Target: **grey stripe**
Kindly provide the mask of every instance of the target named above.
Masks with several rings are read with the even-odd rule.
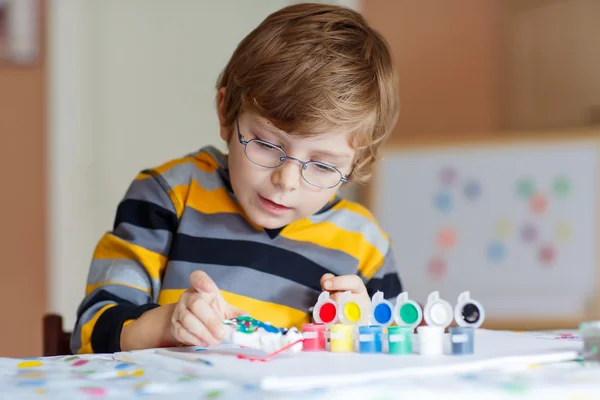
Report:
[[[220,169],[228,169],[228,161],[227,156],[226,156],[214,146],[207,146],[202,148],[199,152],[203,152],[207,153],[213,158],[214,158],[218,165],[219,165]],[[196,156],[197,152],[193,155]]]
[[[201,169],[196,165],[196,161],[190,159],[189,161],[172,167],[160,175],[168,184],[171,189],[177,186],[187,186],[194,180],[203,188],[207,190],[213,190],[224,187],[224,185],[218,173],[218,169],[212,172],[207,172]]]
[[[150,229],[141,227],[127,223],[120,223],[116,228],[113,233],[120,238],[128,242],[162,255],[167,256],[169,252],[169,248],[171,243],[172,235],[170,231],[155,229]]]
[[[168,194],[160,185],[155,178],[150,177],[145,179],[140,179],[133,181],[123,199],[128,199],[146,201],[152,203],[176,213],[176,210],[171,199]]]
[[[97,303],[92,306],[81,315],[77,322],[72,334],[70,344],[71,350],[75,355],[80,350],[82,346],[81,339],[81,329],[83,325],[93,318],[93,317],[100,309],[109,304],[115,304],[111,301],[103,301]]]
[[[296,241],[280,236],[272,239],[264,232],[258,232],[240,215],[228,213],[204,214],[192,208],[186,208],[186,218],[183,218],[179,227],[179,232],[191,236],[235,240],[246,240],[261,243],[295,252],[314,262],[337,275],[354,274],[358,271],[358,260],[347,253],[334,249],[330,249],[311,243]]]
[[[136,305],[140,305],[147,304],[151,299],[150,294],[141,290],[118,284],[106,284],[100,286],[92,291],[89,295],[86,296],[80,307],[85,308],[89,303],[93,303],[97,294],[101,291],[106,291],[120,298],[128,301]]]
[[[90,270],[88,274],[87,284],[92,285],[107,281],[116,282],[121,282],[151,290],[151,280],[148,274],[141,264],[137,260],[123,259],[94,259],[91,264]]]
[[[316,303],[319,292],[287,279],[245,267],[237,266],[225,266],[210,264],[199,264],[172,260],[169,264],[163,283],[164,289],[187,289],[189,285],[189,275],[196,270],[203,270],[214,280],[219,289],[263,301],[280,304],[306,312]]]
[[[320,214],[310,216],[309,218],[313,223],[326,222],[330,222],[347,231],[359,233],[363,235],[366,240],[380,251],[382,255],[387,254],[389,247],[389,242],[382,233],[379,227],[371,220],[359,214],[347,209],[342,208],[340,209],[332,209]]]

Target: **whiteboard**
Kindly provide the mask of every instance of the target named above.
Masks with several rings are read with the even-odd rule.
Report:
[[[472,297],[482,303],[489,318],[533,318],[537,319],[574,318],[584,315],[591,302],[595,301],[596,275],[597,173],[598,144],[591,141],[573,143],[484,145],[465,147],[384,149],[371,189],[372,211],[390,237],[404,288],[412,298],[424,304],[430,291],[439,290],[442,297],[454,304],[460,292],[469,289]]]

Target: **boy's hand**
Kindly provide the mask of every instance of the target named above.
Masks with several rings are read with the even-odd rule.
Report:
[[[222,321],[245,314],[244,312],[232,306],[225,301],[213,280],[204,271],[194,271],[190,276],[190,288],[183,293],[175,307],[171,319],[171,333],[178,342],[185,345],[208,346],[219,344],[225,333]]]
[[[362,279],[356,275],[346,275],[336,276],[330,273],[322,275],[320,282],[323,291],[328,291],[330,294],[330,298],[337,302],[341,299],[343,292],[348,291],[352,293],[354,300],[358,302],[363,309],[363,317],[367,317],[371,299],[368,294],[367,290]]]

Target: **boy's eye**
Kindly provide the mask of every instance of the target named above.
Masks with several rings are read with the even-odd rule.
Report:
[[[330,166],[323,164],[318,163],[314,163],[309,165],[316,171],[320,173],[337,173],[337,170],[334,168]]]
[[[276,147],[268,143],[260,141],[256,141],[257,145],[263,150],[280,150]]]

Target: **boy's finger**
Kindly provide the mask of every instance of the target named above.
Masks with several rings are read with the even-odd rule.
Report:
[[[342,275],[325,280],[323,285],[325,290],[332,291],[350,291],[355,294],[363,293],[366,289],[363,281],[356,275]]]
[[[325,282],[326,282],[335,277],[336,276],[330,273],[326,273],[321,277],[320,282],[322,290],[328,290],[325,286]]]
[[[190,284],[192,288],[199,292],[209,294],[213,295],[208,297],[213,300],[218,292],[218,288],[212,279],[204,271],[198,270],[190,273]]]
[[[245,316],[249,315],[248,313],[244,311],[230,305],[226,305],[225,319],[237,318],[235,317]]]

